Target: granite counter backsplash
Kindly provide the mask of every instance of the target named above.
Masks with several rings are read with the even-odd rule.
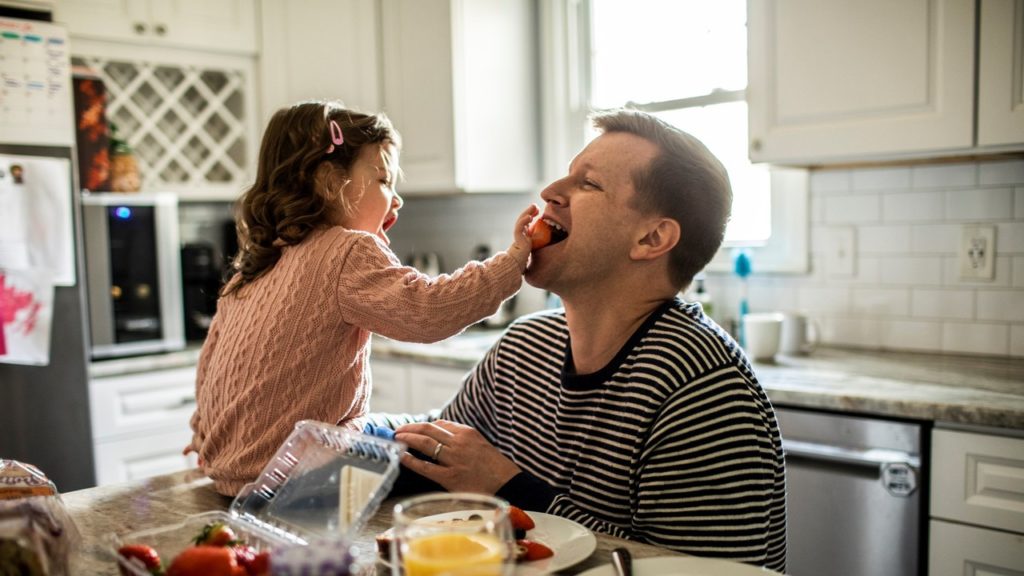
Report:
[[[820,348],[809,356],[778,356],[775,362],[755,364],[755,371],[772,402],[779,405],[960,424],[1024,430],[1024,359],[868,351],[838,348]],[[402,343],[374,337],[372,358],[399,359],[462,368],[470,370],[501,332],[472,332],[432,345]]]

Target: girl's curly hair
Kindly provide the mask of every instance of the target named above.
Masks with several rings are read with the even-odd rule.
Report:
[[[298,244],[311,232],[330,223],[338,211],[348,212],[354,199],[342,195],[349,171],[364,145],[390,142],[400,147],[400,137],[385,114],[370,115],[349,110],[336,101],[306,101],[278,110],[269,121],[261,144],[256,180],[245,192],[236,206],[235,217],[239,250],[232,263],[233,277],[220,292],[222,296],[235,292],[269,271],[280,258],[283,247]],[[342,131],[344,142],[332,148],[330,121],[336,122]]]

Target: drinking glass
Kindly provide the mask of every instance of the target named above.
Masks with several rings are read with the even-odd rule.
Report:
[[[490,496],[465,493],[432,493],[411,498],[398,503],[394,509],[394,538],[391,544],[392,576],[440,576],[452,574],[479,576],[510,576],[514,567],[512,560],[514,539],[509,518],[509,505],[504,500]]]

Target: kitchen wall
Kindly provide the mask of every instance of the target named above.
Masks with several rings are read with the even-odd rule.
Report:
[[[1024,159],[992,161],[874,168],[816,170],[811,176],[811,270],[808,274],[790,275],[758,273],[756,255],[750,283],[751,310],[788,310],[805,312],[820,324],[823,343],[862,348],[1024,357]],[[530,201],[539,202],[539,195],[466,195],[431,198],[408,197],[398,225],[390,235],[396,252],[403,257],[414,249],[440,252],[449,271],[467,261],[480,241],[504,248],[511,238],[508,228],[516,214]],[[958,251],[964,224],[993,224],[996,228],[995,277],[992,281],[959,279]],[[707,284],[716,304],[716,318],[725,326],[734,318],[739,292],[736,280],[727,274],[709,274]],[[834,234],[852,232],[855,252],[852,275],[826,272],[826,257]]]

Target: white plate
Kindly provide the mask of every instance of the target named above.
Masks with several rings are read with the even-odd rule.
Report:
[[[576,522],[557,516],[538,512],[530,511],[526,513],[535,521],[535,528],[527,532],[526,538],[542,543],[552,549],[554,554],[551,558],[517,564],[514,576],[543,576],[572,566],[588,558],[596,549],[596,537],[591,531]],[[434,515],[423,519],[428,520],[447,521],[454,518],[463,519],[475,511],[471,510]],[[378,556],[378,562],[390,568],[390,562],[386,559]]]
[[[574,521],[558,516],[531,511],[526,512],[535,522],[535,528],[527,532],[526,538],[543,543],[555,552],[551,558],[518,564],[515,576],[538,576],[548,574],[568,568],[586,559],[595,551],[597,543],[595,535],[591,531]]]
[[[764,576],[777,575],[777,572],[737,562],[691,556],[674,556],[637,559],[633,561],[634,576]],[[613,566],[609,564],[585,571],[578,576],[614,576]]]

